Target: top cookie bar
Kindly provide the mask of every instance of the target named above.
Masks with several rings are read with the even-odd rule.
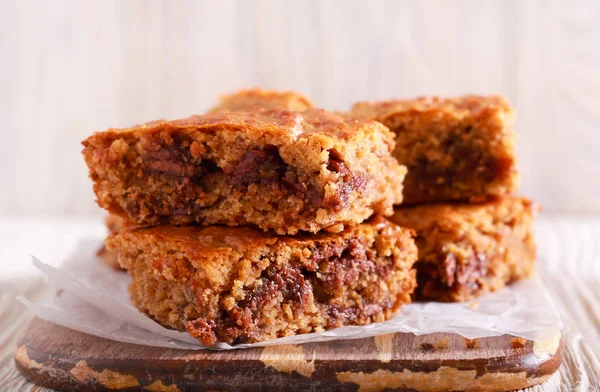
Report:
[[[419,203],[437,201],[483,201],[492,196],[502,196],[515,191],[518,185],[518,172],[516,167],[515,152],[514,112],[506,100],[498,96],[481,96],[470,95],[454,98],[425,97],[412,100],[396,100],[376,102],[359,102],[354,105],[350,114],[357,117],[379,121],[396,133],[396,147],[393,155],[409,169],[405,184],[404,203]]]
[[[392,205],[402,202],[402,185],[406,170],[391,155],[394,145],[394,135],[384,126],[374,121],[345,118],[317,109],[295,112],[284,110],[257,110],[249,112],[224,112],[191,117],[174,121],[157,121],[127,129],[112,129],[94,134],[83,142],[83,150],[99,205],[111,213],[124,217],[125,225],[192,224],[254,225],[266,230],[271,229],[280,234],[293,234],[299,231],[317,232],[323,229],[335,232],[343,229],[344,224],[362,222],[374,213],[392,215]]]
[[[235,93],[221,97],[219,104],[210,110],[208,113],[226,111],[246,111],[253,108],[274,109],[285,109],[295,111],[299,111],[314,108],[313,103],[305,96],[296,92],[290,91],[283,91],[265,90],[258,88],[242,90]]]

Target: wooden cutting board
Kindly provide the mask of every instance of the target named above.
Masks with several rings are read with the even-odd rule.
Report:
[[[544,382],[559,368],[563,349],[560,333],[545,343],[535,343],[524,339],[506,336],[468,340],[458,335],[439,333],[421,336],[401,333],[363,339],[227,351],[194,351],[157,348],[116,342],[84,334],[35,318],[29,324],[14,351],[15,362],[21,373],[38,385],[68,391],[99,391],[114,390],[164,392],[189,391],[255,391],[259,390],[306,391],[378,391],[382,390],[425,391],[463,390],[470,391],[505,391],[523,388]]]

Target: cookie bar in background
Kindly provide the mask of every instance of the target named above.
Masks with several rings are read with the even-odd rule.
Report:
[[[117,252],[109,251],[104,244],[98,250],[96,254],[99,259],[107,265],[117,270],[122,270],[118,263]],[[108,215],[105,220],[105,224],[108,230],[109,234],[116,233],[123,228],[123,221],[120,217],[113,215]]]
[[[418,257],[412,230],[402,228],[381,217],[374,217],[366,223],[346,226],[344,231],[337,233],[301,234],[294,236],[278,236],[273,233],[247,227],[160,226],[152,228],[125,230],[107,238],[107,248],[118,253],[120,262],[131,276],[130,294],[134,305],[164,326],[188,332],[206,346],[220,342],[233,343],[249,343],[302,333],[317,332],[346,325],[358,325],[387,320],[403,304],[408,303],[416,283],[413,265]]]
[[[392,215],[393,205],[402,202],[402,184],[407,170],[390,155],[394,147],[394,134],[378,122],[346,118],[318,109],[312,109],[301,112],[258,109],[250,112],[224,112],[191,117],[174,121],[161,120],[127,129],[112,129],[94,134],[83,142],[83,150],[99,205],[115,215],[122,217],[128,226],[147,226],[163,224],[179,225],[194,224],[255,225],[265,230],[271,229],[280,234],[294,234],[299,231],[341,231],[345,224],[360,223],[374,214]]]
[[[466,301],[485,293],[497,290],[512,282],[531,276],[534,272],[536,253],[536,248],[533,233],[533,221],[539,210],[538,206],[528,199],[517,197],[506,197],[480,204],[443,203],[399,207],[390,219],[399,225],[414,229],[417,235],[416,241],[419,252],[419,259],[416,265],[418,286],[416,298],[423,299],[445,301]]]
[[[454,98],[425,97],[412,100],[397,100],[374,102],[358,102],[352,107],[350,115],[379,121],[391,129],[396,135],[395,157],[409,169],[405,182],[404,202],[412,204],[427,202],[452,201],[483,201],[491,197],[505,195],[515,191],[518,185],[518,174],[515,157],[514,111],[503,97],[495,96],[480,96],[471,95]]]
[[[306,97],[299,93],[291,91],[285,91],[265,90],[258,88],[253,88],[239,91],[235,93],[221,97],[218,105],[209,110],[209,113],[225,111],[244,111],[259,107],[266,109],[285,109],[293,111],[301,111],[314,108],[313,103]]]

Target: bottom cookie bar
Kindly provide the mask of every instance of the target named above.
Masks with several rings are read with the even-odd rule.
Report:
[[[536,204],[524,198],[508,197],[481,204],[460,204],[449,203],[402,207],[397,209],[391,220],[400,225],[414,229],[417,234],[416,242],[419,250],[419,259],[416,264],[418,287],[416,293],[417,298],[453,302],[469,300],[484,293],[493,291],[503,287],[507,284],[531,276],[534,272],[536,250],[532,226],[533,220],[539,209]]]
[[[131,274],[130,294],[134,305],[165,326],[186,331],[205,345],[213,345],[219,342],[234,343],[249,343],[302,333],[317,332],[346,325],[358,325],[387,320],[403,303],[408,303],[416,284],[414,265],[418,253],[410,230],[402,228],[378,216],[366,223],[349,226],[340,233],[309,234],[290,236],[280,236],[247,227],[185,227],[163,226],[145,229],[125,230],[107,238],[107,248],[118,251],[120,264]]]

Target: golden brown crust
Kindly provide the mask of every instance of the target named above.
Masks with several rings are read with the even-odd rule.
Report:
[[[209,113],[227,111],[245,111],[256,108],[271,109],[284,109],[294,111],[301,111],[314,108],[314,106],[310,100],[302,94],[292,91],[284,91],[266,90],[259,88],[252,88],[239,91],[229,95],[222,96],[219,101],[219,104],[208,111]]]
[[[390,219],[400,225],[412,228],[418,233],[416,241],[419,251],[419,260],[416,265],[418,277],[418,287],[417,294],[419,298],[446,301],[465,301],[485,293],[499,289],[510,283],[530,276],[534,273],[536,252],[535,242],[533,234],[533,221],[539,210],[538,206],[526,198],[514,197],[506,197],[480,204],[449,203],[399,207]]]
[[[449,97],[427,96],[403,100],[398,99],[373,102],[364,101],[355,103],[351,113],[363,118],[369,118],[386,119],[403,112],[411,112],[420,113],[435,112],[442,117],[452,118],[458,121],[464,120],[474,116],[480,116],[495,115],[496,112],[503,112],[507,117],[509,122],[514,121],[515,113],[506,98],[496,95],[485,96],[475,95],[466,95],[458,97]]]
[[[402,201],[402,184],[406,169],[391,156],[395,137],[387,128],[374,121],[345,118],[317,109],[300,112],[273,110],[218,113],[172,121],[158,121],[126,129],[114,129],[94,134],[83,142],[83,152],[100,206],[123,218],[127,225],[188,224],[254,225],[283,234],[293,234],[299,231],[340,230],[345,224],[362,222],[374,213],[386,215],[393,213],[392,206]]]
[[[96,132],[83,142],[84,146],[91,144],[99,140],[131,136],[136,137],[147,136],[168,131],[186,134],[221,132],[244,132],[248,137],[269,139],[272,144],[278,146],[317,135],[323,138],[334,142],[345,141],[357,141],[366,135],[375,132],[390,133],[387,129],[375,121],[356,119],[337,115],[321,109],[311,109],[300,112],[281,109],[273,109],[267,110],[258,108],[248,111],[207,113],[203,115],[195,115],[185,118],[171,121],[165,120],[158,120],[127,128],[111,128],[103,132]]]
[[[393,224],[381,217],[375,217],[367,223],[348,226],[343,232],[280,236],[245,227],[177,227],[171,226],[126,230],[107,238],[109,248],[119,252],[119,260],[132,276],[130,291],[133,303],[141,310],[165,326],[187,331],[204,344],[213,345],[218,342],[237,343],[255,342],[301,333],[316,332],[345,325],[359,325],[387,319],[403,304],[408,302],[415,285],[415,273],[412,266],[417,256],[417,249],[412,238],[413,232]]]
[[[394,155],[409,170],[405,183],[404,202],[410,204],[428,202],[469,200],[478,201],[508,194],[516,190],[518,181],[514,147],[516,135],[514,131],[514,112],[504,97],[468,95],[454,98],[424,97],[411,100],[395,100],[376,102],[359,102],[354,105],[350,114],[357,117],[379,121],[397,134]]]

